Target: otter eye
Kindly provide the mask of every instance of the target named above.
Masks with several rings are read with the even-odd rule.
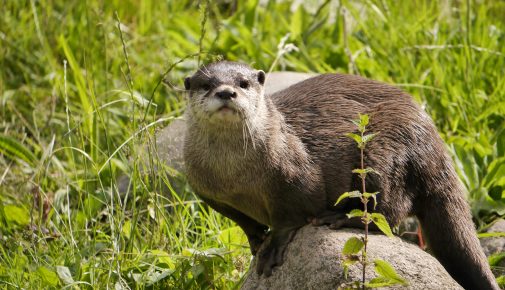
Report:
[[[241,80],[239,84],[240,87],[244,89],[247,89],[249,86],[249,82],[246,80]]]
[[[208,83],[201,85],[201,88],[206,91],[210,90],[211,88],[210,84],[206,84]]]

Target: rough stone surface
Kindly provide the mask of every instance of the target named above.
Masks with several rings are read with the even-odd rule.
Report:
[[[319,290],[336,289],[344,283],[361,279],[361,267],[352,265],[349,270],[348,279],[345,279],[339,256],[344,244],[350,237],[362,235],[362,231],[350,229],[331,230],[326,227],[316,227],[308,225],[298,231],[295,237],[288,247],[284,257],[284,264],[276,268],[271,277],[258,276],[255,271],[255,259],[242,286],[242,290],[259,289],[315,289]],[[387,261],[395,268],[397,272],[409,282],[409,286],[399,288],[408,289],[463,289],[450,276],[439,262],[433,257],[415,245],[404,241],[397,237],[389,238],[381,234],[373,233],[369,237],[368,255],[370,260],[379,259]],[[367,268],[367,278],[374,278],[373,265]]]
[[[480,241],[486,255],[487,256],[505,251],[505,237],[493,237],[491,238],[481,238]],[[500,219],[485,231],[489,233],[496,232],[505,232],[505,220]]]
[[[492,255],[500,253],[505,252],[505,237],[493,237],[489,238],[480,238],[481,245],[485,253],[488,257]],[[505,220],[499,219],[490,227],[485,231],[489,233],[496,232],[505,232]],[[505,259],[501,259],[496,265],[492,265],[492,270],[496,277],[500,276],[505,275]]]
[[[267,74],[265,84],[265,94],[268,95],[286,88],[294,84],[302,81],[311,77],[316,76],[316,74],[293,72],[281,71],[283,72],[274,72]]]
[[[136,153],[141,157],[141,161],[138,165],[141,172],[149,173],[151,165],[156,172],[160,168],[164,168],[171,185],[177,192],[185,183],[184,178],[179,174],[184,172],[183,150],[183,146],[186,122],[182,117],[174,120],[167,126],[156,133],[156,146],[142,145],[136,148]],[[130,176],[125,174],[119,177],[117,182],[118,186],[118,190],[120,194],[125,194],[131,191]],[[163,182],[161,191],[166,193],[170,192],[169,188]],[[149,155],[154,155],[154,164],[150,164]]]

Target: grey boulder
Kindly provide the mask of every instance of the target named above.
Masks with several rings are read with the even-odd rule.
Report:
[[[340,256],[341,251],[345,243],[350,237],[363,235],[363,231],[352,229],[331,230],[327,227],[316,227],[309,225],[299,230],[285,252],[283,265],[276,267],[271,277],[259,276],[255,273],[256,260],[254,260],[242,286],[242,290],[263,289],[315,289],[319,290],[332,289],[337,289],[345,283],[361,280],[361,266],[355,265],[350,267],[347,279],[345,279]],[[396,237],[390,238],[378,233],[370,233],[369,237],[368,252],[369,261],[380,259],[389,262],[395,269],[398,274],[408,281],[408,286],[396,286],[393,288],[412,289],[463,289],[458,283],[454,281],[439,262],[432,256],[415,245]],[[367,280],[374,278],[373,264],[367,267]]]

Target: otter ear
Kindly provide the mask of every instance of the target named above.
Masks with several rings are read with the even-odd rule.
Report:
[[[265,81],[265,72],[261,70],[259,70],[257,75],[258,81],[261,85],[263,85]]]
[[[184,85],[186,90],[190,90],[190,83],[191,77],[186,77],[184,80]]]

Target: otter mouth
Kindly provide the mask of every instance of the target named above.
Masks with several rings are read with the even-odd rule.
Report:
[[[223,113],[229,113],[234,114],[238,113],[236,109],[229,106],[225,104],[226,105],[221,106],[216,112]]]
[[[228,104],[222,104],[217,108],[211,111],[209,117],[211,122],[226,123],[234,123],[239,122],[243,119],[242,118],[241,114],[237,108],[232,105]]]

